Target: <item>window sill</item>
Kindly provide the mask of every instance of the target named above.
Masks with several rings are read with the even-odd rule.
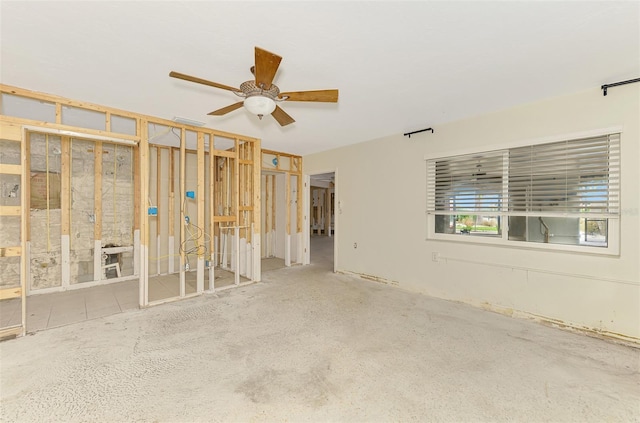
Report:
[[[561,244],[541,243],[511,240],[507,240],[493,236],[472,236],[464,234],[438,234],[432,233],[426,239],[426,241],[451,242],[482,246],[492,246],[496,247],[527,250],[540,251],[565,252],[566,253],[602,256],[619,256],[619,248],[610,245],[607,247],[602,247],[583,245],[571,245]]]

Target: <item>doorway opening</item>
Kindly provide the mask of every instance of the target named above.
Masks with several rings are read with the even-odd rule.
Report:
[[[309,262],[314,265],[325,266],[336,272],[336,255],[335,242],[337,234],[336,196],[336,171],[332,171],[315,174],[309,176],[308,190],[309,218],[308,222],[309,238]]]
[[[305,255],[303,231],[303,191],[302,157],[280,152],[268,150],[262,150],[261,209],[261,260],[262,271],[268,271],[280,268],[304,264]]]

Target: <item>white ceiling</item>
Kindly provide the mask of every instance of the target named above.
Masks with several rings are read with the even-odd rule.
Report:
[[[303,155],[390,135],[427,128],[464,118],[550,97],[564,95],[640,76],[640,1],[570,2],[505,1],[483,2],[436,1],[390,2],[189,2],[139,1],[33,2],[1,0],[1,83],[169,119],[179,116],[206,122],[207,127],[262,138],[263,148]],[[282,128],[270,116],[260,121],[242,108],[222,117],[206,116],[209,112],[238,101],[233,93],[168,77],[172,70],[233,86],[253,78],[249,71],[256,45],[284,57],[274,81],[283,91],[339,88],[340,98],[337,104],[286,102],[281,105],[297,122]]]

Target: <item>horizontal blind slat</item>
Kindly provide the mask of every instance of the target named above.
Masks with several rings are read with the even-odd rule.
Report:
[[[611,135],[528,146],[479,154],[447,157],[427,161],[427,210],[451,213],[458,211],[494,212],[499,211],[503,213],[522,212],[586,214],[619,214],[620,166],[620,134]]]

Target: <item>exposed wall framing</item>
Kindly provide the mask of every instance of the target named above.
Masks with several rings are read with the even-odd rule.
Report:
[[[333,232],[333,215],[334,205],[333,207],[335,189],[331,187],[312,186],[310,188],[310,233],[313,235],[321,235],[332,236]]]
[[[25,144],[30,152],[28,157],[30,181],[26,188],[32,193],[27,200],[30,204],[30,212],[26,218],[28,227],[27,238],[29,255],[28,280],[27,288],[30,293],[41,293],[75,288],[85,284],[94,285],[112,278],[129,279],[134,277],[134,239],[133,232],[135,203],[133,173],[133,146],[39,132],[30,130],[25,133]]]
[[[24,188],[27,184],[26,144],[21,143],[21,133],[10,125],[0,125],[0,225],[3,235],[0,241],[0,273],[2,277],[0,281],[0,306],[9,302],[20,302],[20,318],[0,323],[0,340],[14,336],[23,336],[26,331],[26,290],[24,282],[27,264],[26,250],[27,230],[26,221],[24,217],[28,192]]]
[[[106,283],[130,277],[138,278],[140,282],[139,302],[142,307],[150,304],[148,283],[150,274],[179,273],[181,286],[178,298],[189,295],[184,283],[190,257],[194,259],[188,271],[197,273],[195,295],[204,292],[207,279],[210,291],[215,289],[214,266],[224,266],[235,271],[236,286],[241,275],[250,281],[260,281],[260,140],[211,129],[193,127],[166,120],[0,84],[0,143],[12,143],[20,148],[16,162],[5,161],[0,154],[0,175],[19,179],[19,200],[0,202],[0,221],[3,235],[12,227],[13,241],[9,235],[0,236],[0,265],[15,270],[0,274],[0,300],[19,296],[23,301],[22,325],[5,333],[0,328],[0,336],[25,333],[25,293],[51,292]],[[44,169],[38,177],[44,178],[46,210],[42,208],[47,231],[45,253],[56,254],[54,283],[40,289],[32,284],[33,266],[29,269],[33,219],[29,205],[33,164],[32,136],[44,137]],[[182,252],[180,247],[188,238],[184,202],[188,191],[194,191],[194,208],[189,210],[191,222],[202,230],[203,235],[194,240],[196,249]],[[174,145],[163,145],[148,132],[150,124],[178,130]],[[79,217],[73,214],[77,211],[79,186],[91,186],[92,196],[84,199],[92,212]],[[123,217],[123,202],[130,201],[130,214],[125,234],[118,224]],[[86,254],[92,257],[82,273],[73,266],[79,255]],[[111,255],[129,255],[129,264],[104,262]],[[91,230],[77,237],[76,225],[90,223]],[[59,180],[59,189],[55,195],[57,208],[52,208],[51,188]],[[154,233],[154,261],[150,262],[150,232]],[[55,170],[51,166],[50,148],[55,141]],[[194,182],[187,185],[188,169],[195,169]],[[91,275],[86,282],[79,283],[78,274]],[[90,249],[78,250],[82,242],[91,244]],[[104,277],[118,267],[117,277]],[[26,109],[15,106],[19,103],[28,103]],[[157,208],[150,217],[150,205]],[[58,225],[54,233],[51,229],[54,221]],[[218,148],[217,139],[225,140]],[[166,254],[166,261],[157,259]],[[120,172],[125,167],[130,174]],[[156,204],[148,204],[152,197]]]
[[[263,240],[262,257],[276,257],[283,258],[287,267],[293,263],[302,264],[305,250],[303,239],[303,190],[302,157],[286,153],[267,150],[262,150],[262,183],[263,209],[262,220],[264,229],[262,234]]]

